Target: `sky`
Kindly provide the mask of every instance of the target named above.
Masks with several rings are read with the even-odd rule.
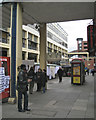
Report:
[[[86,20],[80,20],[76,21],[62,22],[59,23],[63,29],[67,32],[68,36],[68,52],[75,50],[77,50],[77,43],[76,39],[79,38],[83,38],[84,41],[87,41],[87,26],[90,24],[92,24],[92,19],[88,19]]]

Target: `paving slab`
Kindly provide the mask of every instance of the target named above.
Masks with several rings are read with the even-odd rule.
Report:
[[[42,94],[42,92],[36,92],[36,85],[35,83],[34,91],[32,95],[29,94],[29,108],[31,108],[31,110],[30,112],[20,113],[17,111],[17,104],[12,105],[7,103],[4,103],[2,106],[2,112],[3,118],[82,118],[82,119],[85,118],[94,118],[94,80],[93,76],[86,76],[86,81],[84,85],[72,85],[71,82],[71,78],[69,77],[64,77],[62,83],[58,83],[58,79],[49,80],[48,83],[48,89],[45,94]]]
[[[39,115],[43,116],[41,115],[48,117],[46,116],[53,117],[56,115],[56,111],[49,111],[45,110],[47,111],[43,110],[32,110],[32,114],[37,115]]]

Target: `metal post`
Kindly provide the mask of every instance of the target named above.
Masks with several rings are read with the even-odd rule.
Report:
[[[12,35],[11,48],[11,96],[12,98],[16,98],[16,86],[15,88],[16,80],[16,21],[17,15],[16,17],[17,13],[17,3],[13,3],[12,16]]]

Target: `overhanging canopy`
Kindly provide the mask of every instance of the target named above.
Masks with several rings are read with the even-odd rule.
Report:
[[[94,2],[21,2],[21,4],[23,12],[23,24],[28,24],[41,23],[45,23],[60,22],[76,20],[89,19],[93,19],[94,17]],[[11,7],[10,7],[11,5],[14,1],[14,0],[8,0],[8,4],[7,2],[3,2],[3,8],[2,12],[3,12],[2,16],[3,18],[2,17],[3,24],[2,22],[3,27],[9,27],[10,23],[10,13]],[[11,1],[12,3],[10,3]]]

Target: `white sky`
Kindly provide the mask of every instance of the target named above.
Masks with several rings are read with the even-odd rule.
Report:
[[[79,38],[83,38],[84,41],[87,41],[87,27],[92,20],[90,19],[86,20],[81,20],[75,21],[63,22],[59,23],[63,29],[67,32],[68,36],[68,52],[72,51],[77,49],[77,43],[76,39]]]

